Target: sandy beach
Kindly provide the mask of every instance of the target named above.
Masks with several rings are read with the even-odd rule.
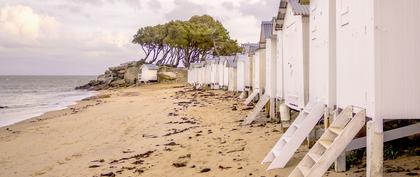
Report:
[[[234,93],[222,91],[197,91],[182,85],[158,84],[117,90],[101,91],[97,97],[86,101],[81,101],[76,105],[64,110],[50,112],[38,117],[13,125],[0,128],[0,177],[46,176],[148,176],[152,177],[173,176],[264,176],[279,177],[288,176],[294,167],[305,154],[307,147],[303,144],[286,168],[266,172],[267,166],[259,163],[281,135],[283,129],[277,124],[265,123],[263,118],[252,126],[241,126],[240,122],[245,116],[251,107],[244,106]],[[403,157],[384,163],[385,172],[384,176],[418,176],[420,164],[420,157]],[[359,168],[352,168],[349,172],[341,173],[328,172],[325,176],[365,176],[365,170],[363,166]]]

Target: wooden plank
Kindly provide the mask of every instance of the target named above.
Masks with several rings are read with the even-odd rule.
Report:
[[[260,112],[268,102],[270,99],[271,98],[267,95],[263,95],[261,99],[258,102],[254,108],[251,112],[250,115],[249,113],[243,123],[245,125],[251,124],[256,118]]]
[[[257,89],[255,89],[244,102],[245,106],[246,105],[250,104],[255,97],[259,94],[259,90]]]
[[[390,141],[409,136],[413,135],[418,134],[420,133],[420,123],[418,123],[412,125],[395,129],[384,132],[384,142],[386,142]],[[366,137],[363,137],[355,139],[347,146],[346,151],[350,151],[366,147]]]

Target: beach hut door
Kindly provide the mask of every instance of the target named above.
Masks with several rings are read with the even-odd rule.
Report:
[[[288,89],[285,91],[287,92],[286,96],[287,102],[291,103],[292,104],[298,105],[298,92],[297,81],[298,83],[296,59],[294,57],[290,57],[286,62],[286,73],[284,74],[288,75],[287,78],[288,78],[286,82]]]

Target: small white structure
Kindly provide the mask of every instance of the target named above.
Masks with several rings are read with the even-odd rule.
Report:
[[[253,122],[257,117],[257,116],[264,107],[270,100],[271,95],[273,95],[272,103],[274,104],[274,96],[275,94],[271,92],[275,90],[275,72],[275,61],[276,49],[275,38],[272,42],[273,22],[271,21],[263,21],[261,24],[260,40],[259,45],[258,55],[258,59],[254,60],[255,72],[258,72],[259,77],[255,79],[258,83],[258,90],[260,98],[258,102],[251,113],[247,116],[243,123],[244,124],[249,124]],[[254,92],[248,98],[245,103],[248,104],[248,101],[252,99],[256,96]],[[271,112],[274,112],[275,106],[274,105],[270,108]],[[270,115],[275,117],[274,113]],[[267,42],[269,43],[267,49]]]
[[[157,65],[151,64],[144,64],[140,67],[140,71],[138,75],[138,79],[140,83],[143,82],[154,82],[158,81],[157,73],[159,68]]]
[[[309,102],[301,112],[298,117],[266,157],[263,162],[273,161],[269,168],[284,167],[291,155],[301,143],[302,137],[306,136],[308,132],[325,112],[326,117],[331,116],[331,110],[336,108],[337,113],[332,123],[313,147],[292,172],[289,176],[322,176],[335,160],[341,161],[345,160],[343,152],[360,148],[367,146],[367,176],[383,176],[383,142],[420,133],[420,123],[383,132],[383,120],[402,119],[420,119],[420,113],[420,80],[418,76],[419,72],[420,61],[416,57],[420,55],[418,48],[420,44],[420,24],[415,22],[420,16],[420,3],[415,0],[390,1],[358,0],[311,0],[310,55],[309,61],[310,77]],[[288,35],[284,34],[284,65],[288,64],[289,51],[292,46],[287,40]],[[367,124],[367,136],[353,140],[358,131],[365,125],[366,117],[371,119]],[[292,24],[287,24],[288,8],[283,33],[286,33],[286,28]],[[286,102],[288,93],[287,89],[289,82],[285,82]],[[284,73],[286,79],[289,71],[285,65]],[[298,1],[288,0],[289,6]]]
[[[228,90],[231,91],[237,91],[237,60],[238,62],[237,56],[232,56],[227,60],[228,74]]]
[[[201,63],[191,63],[188,71],[188,83],[192,85],[196,85],[198,84],[199,74],[199,68],[203,67]]]
[[[309,73],[308,69],[309,59],[309,10],[310,12],[309,5],[302,5],[296,0],[288,0],[287,8],[285,15],[283,31],[283,53],[284,93],[286,104],[293,109],[300,110],[304,108],[308,100],[309,82]]]
[[[222,60],[224,61],[222,69],[223,69],[223,83],[222,88],[223,88],[227,89],[229,84],[229,66],[228,68],[229,59],[232,57],[228,56],[224,56],[220,57],[225,59]]]
[[[420,4],[418,0],[382,1],[345,0],[337,2],[336,8],[337,30],[337,107],[342,108],[348,105],[353,105],[365,109],[367,114],[372,120],[368,125],[368,142],[367,152],[368,156],[367,169],[367,176],[382,176],[383,141],[387,139],[383,132],[383,119],[420,119],[420,85],[419,70],[420,62],[419,58],[420,34],[420,25],[417,21],[420,17]]]
[[[237,59],[237,73],[236,86],[236,91],[240,92],[244,92],[245,90],[245,81],[249,70],[246,69],[247,59],[248,61],[248,55],[246,54],[238,54]]]

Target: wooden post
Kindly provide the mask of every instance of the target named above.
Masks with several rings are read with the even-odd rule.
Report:
[[[382,120],[372,120],[374,121],[369,121],[367,124],[367,154],[366,175],[368,177],[383,177],[383,127],[382,123],[383,124]]]
[[[270,98],[270,104],[269,109],[270,107],[269,113],[270,119],[272,122],[276,122],[276,99],[274,98]]]

